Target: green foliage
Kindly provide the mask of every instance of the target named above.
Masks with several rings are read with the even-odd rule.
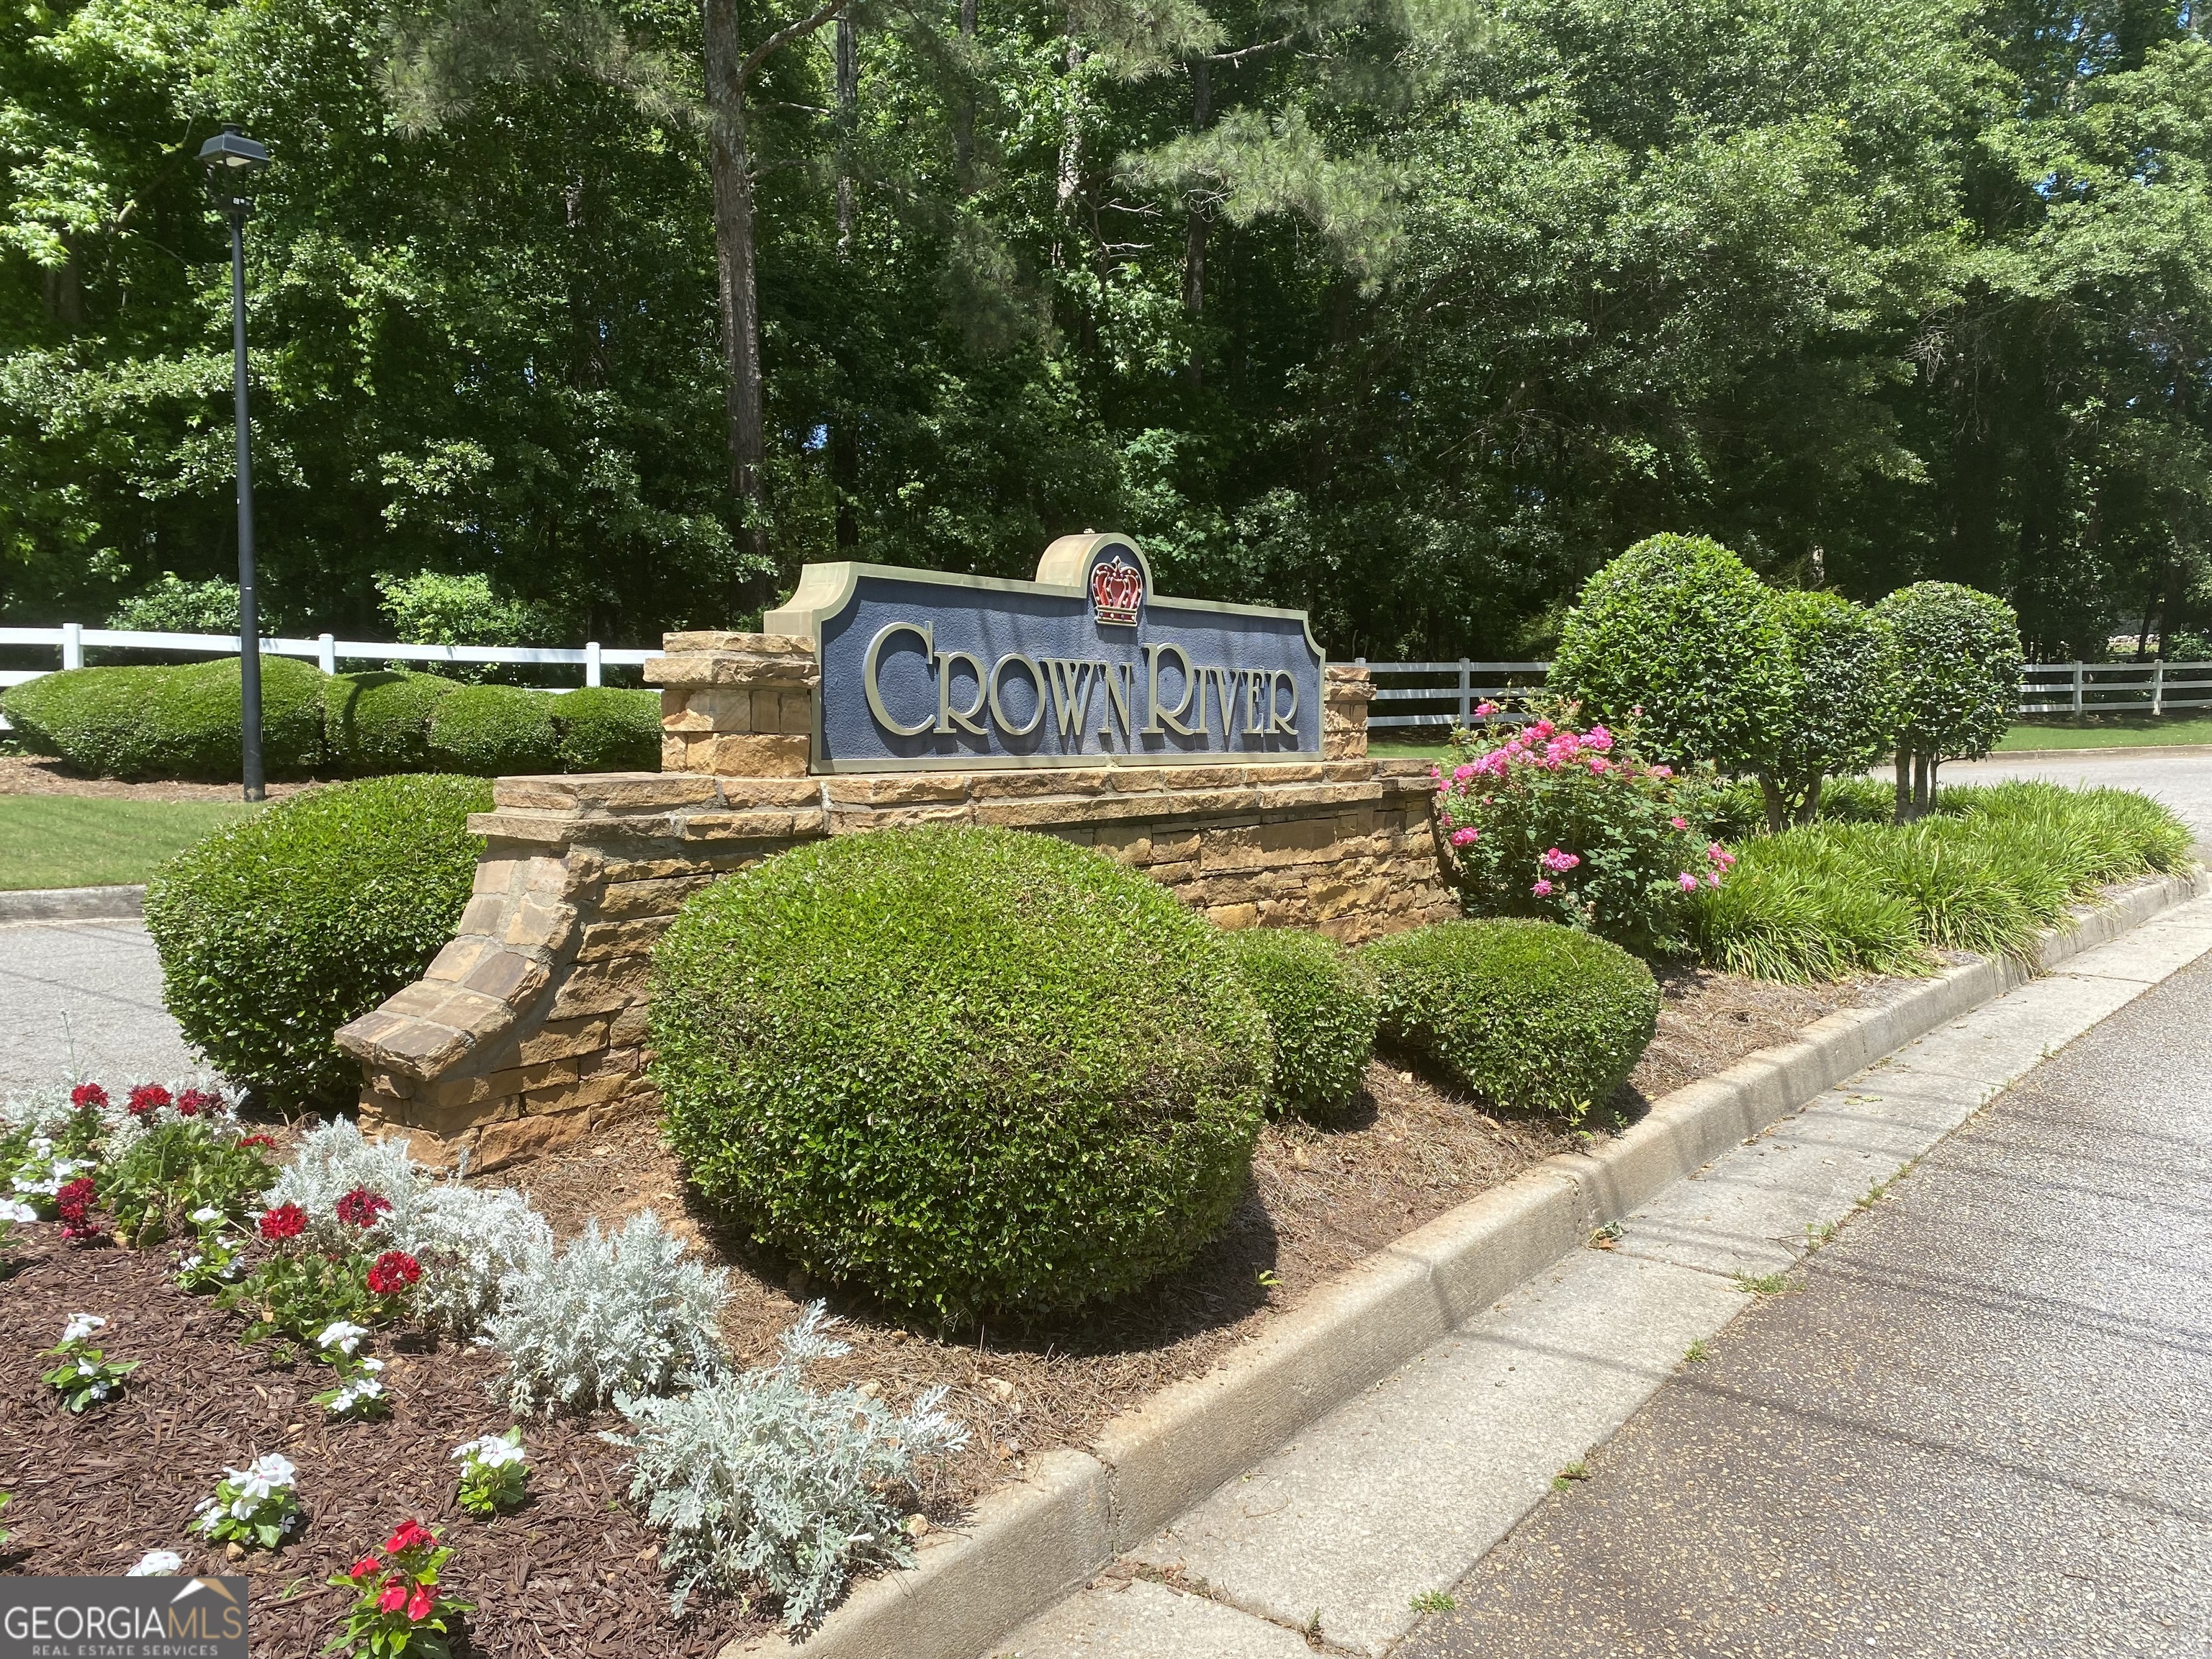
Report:
[[[1644,744],[1653,757],[1678,763],[1710,760],[1725,771],[1757,770],[1786,716],[1790,693],[1789,643],[1769,591],[1735,555],[1707,538],[1660,535],[1639,543],[1590,578],[1563,627],[1547,688],[1581,704],[1583,718],[1621,726],[1638,718]]]
[[[234,1222],[245,1217],[249,1203],[275,1179],[275,1170],[256,1148],[240,1146],[235,1123],[225,1119],[219,1127],[197,1118],[160,1124],[131,1139],[123,1154],[99,1168],[95,1178],[100,1204],[112,1215],[118,1237],[140,1249],[192,1229],[186,1218],[204,1208],[221,1211]]]
[[[1768,739],[1760,779],[1770,828],[1811,821],[1826,778],[1853,776],[1892,751],[1899,714],[1898,668],[1881,625],[1869,611],[1832,593],[1790,589],[1773,595],[1774,610],[1788,639],[1790,664],[1785,706]]]
[[[560,741],[555,721],[555,694],[511,687],[483,685],[465,687],[440,700],[431,710],[428,738],[433,762],[443,769],[485,776],[547,773],[560,770]]]
[[[103,1350],[88,1346],[83,1340],[65,1340],[46,1354],[61,1361],[55,1368],[42,1375],[42,1381],[62,1396],[63,1405],[73,1414],[81,1414],[94,1404],[111,1400],[122,1388],[125,1378],[143,1362],[107,1360]]]
[[[1381,984],[1382,1041],[1427,1063],[1478,1098],[1498,1109],[1557,1114],[1574,1121],[1605,1103],[1626,1079],[1655,1032],[1660,995],[1649,968],[1620,947],[1570,927],[1527,920],[1470,920],[1444,923],[1380,939],[1362,951]]]
[[[2130,792],[2021,781],[1942,792],[1935,815],[1910,824],[1824,822],[1746,842],[1729,883],[1699,896],[1696,927],[1702,952],[1713,965],[1751,976],[1801,981],[1843,978],[1856,973],[1914,974],[1931,969],[1936,950],[2026,955],[2041,929],[2063,923],[2069,906],[2111,881],[2187,866],[2193,838],[2186,825],[2152,799]]]
[[[325,750],[335,769],[349,775],[362,775],[431,769],[429,728],[432,714],[444,696],[459,689],[459,682],[428,673],[373,672],[331,676],[324,686]]]
[[[1489,745],[1497,728],[1455,734],[1446,770],[1437,773],[1437,816],[1451,848],[1448,870],[1468,915],[1530,916],[1582,928],[1640,952],[1666,952],[1683,949],[1688,883],[1721,880],[1725,860],[1714,854],[1704,834],[1711,776],[1648,764],[1638,752],[1639,723],[1632,717],[1617,732],[1600,725],[1583,732],[1540,718]]]
[[[558,728],[561,769],[570,772],[655,771],[660,770],[661,736],[659,696],[656,691],[605,687],[587,687],[562,695],[552,711]]]
[[[162,778],[235,781],[241,771],[240,662],[234,658],[177,667],[88,668],[46,675],[0,693],[0,709],[36,751],[54,755],[83,772],[132,781]],[[307,775],[323,758],[322,675],[312,665],[292,659],[265,656],[261,660],[264,770],[270,778]]]
[[[1374,1043],[1380,1005],[1373,976],[1362,960],[1321,934],[1264,927],[1229,933],[1224,941],[1240,979],[1266,1018],[1273,1041],[1273,1078],[1268,1097],[1271,1115],[1290,1112],[1322,1121],[1340,1112],[1353,1099]]]
[[[332,1033],[416,978],[449,938],[469,896],[482,841],[466,831],[466,814],[490,809],[491,789],[479,779],[428,775],[372,779],[310,791],[221,830],[162,866],[148,886],[145,921],[161,957],[165,1003],[188,1040],[227,1075],[279,1103],[349,1103],[358,1092],[358,1065],[333,1047]]]
[[[320,1334],[338,1321],[373,1328],[390,1318],[385,1300],[368,1289],[367,1276],[373,1258],[356,1251],[279,1250],[264,1258],[246,1276],[218,1290],[214,1299],[217,1307],[247,1316],[240,1340],[247,1345],[273,1335],[288,1337],[312,1349]]]
[[[655,951],[652,1073],[664,1098],[664,1130],[696,1187],[756,1236],[829,1279],[863,1288],[892,1305],[965,1320],[986,1311],[1067,1309],[1130,1291],[1181,1265],[1223,1224],[1243,1191],[1268,1081],[1268,1032],[1216,931],[1155,884],[1091,850],[1019,831],[945,828],[842,836],[782,854],[692,897]]]
[[[1993,747],[2010,726],[2021,683],[2022,655],[2016,616],[2011,607],[1990,594],[1950,582],[1920,582],[1890,593],[1874,609],[1894,653],[1899,692],[1899,748],[1928,768],[1929,781],[1917,793],[1917,805],[1925,807],[1936,766],[1944,760],[1979,758]]]
[[[164,571],[158,580],[122,602],[110,614],[105,626],[112,629],[238,635],[240,629],[240,591],[237,582],[222,578],[187,583],[172,572]],[[281,633],[283,623],[268,607],[266,600],[257,592],[257,616],[264,636]]]

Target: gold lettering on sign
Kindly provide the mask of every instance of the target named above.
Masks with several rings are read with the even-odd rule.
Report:
[[[939,716],[933,731],[939,734],[951,733],[956,726],[973,735],[988,738],[988,729],[975,719],[983,710],[988,696],[988,683],[982,663],[970,653],[956,650],[936,653],[939,672]],[[956,662],[965,661],[973,669],[977,679],[975,702],[964,710],[955,709],[951,703],[952,668]]]
[[[1131,701],[1133,690],[1134,665],[1125,661],[1100,662],[1096,665],[1104,680],[1107,691],[1107,707],[1103,717],[1106,722],[1098,733],[1102,744],[1112,738],[1114,722],[1118,720],[1125,747],[1132,742]]]
[[[1094,669],[1103,673],[1106,665],[1078,659],[1053,658],[1042,659],[1054,702],[1058,732],[1079,749],[1094,683]]]
[[[988,685],[988,699],[993,720],[1009,736],[1025,737],[1036,731],[1046,717],[1048,710],[1046,678],[1037,661],[1020,653],[1010,653],[1000,658],[992,669]],[[1028,670],[1035,686],[1036,702],[1035,711],[1026,725],[1017,726],[1008,718],[1000,697],[1001,681],[1008,667],[1018,664]]]
[[[1295,676],[1286,671],[1276,670],[1268,674],[1267,703],[1271,719],[1267,735],[1284,733],[1294,738],[1297,735],[1295,722],[1298,704],[1298,690]],[[1282,712],[1278,706],[1276,688],[1279,684],[1288,685],[1291,698],[1289,709]]]
[[[1147,644],[1142,647],[1148,661],[1151,721],[1141,730],[1144,735],[1160,735],[1164,731],[1184,736],[1198,735],[1204,731],[1204,702],[1200,695],[1203,683],[1185,651],[1173,643]],[[1172,710],[1163,706],[1160,693],[1161,658],[1171,652],[1177,659],[1186,684],[1182,701]],[[1194,700],[1198,702],[1199,726],[1184,725],[1182,717],[1190,712]]]
[[[931,722],[926,715],[921,720],[909,726],[893,720],[883,701],[879,682],[879,660],[884,647],[893,636],[904,631],[920,637],[925,655],[933,654],[933,625],[894,621],[879,630],[870,642],[864,661],[864,685],[867,704],[872,715],[886,729],[900,738],[918,736],[931,729]]]

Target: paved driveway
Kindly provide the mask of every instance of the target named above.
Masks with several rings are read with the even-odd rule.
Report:
[[[1940,770],[1941,783],[1964,784],[2015,777],[2033,777],[2068,785],[2099,785],[2140,790],[2166,803],[2197,829],[2200,840],[2212,843],[2212,753],[2118,754],[2089,750],[2061,758],[2020,761],[1996,758],[1980,763],[1948,764]]]
[[[75,1076],[115,1083],[170,1079],[196,1067],[179,1033],[162,1006],[159,961],[143,925],[132,920],[68,923],[37,922],[0,925],[0,1093]]]

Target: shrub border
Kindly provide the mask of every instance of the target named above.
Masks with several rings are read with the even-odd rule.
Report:
[[[1817,1021],[1797,1040],[1767,1048],[1663,1097],[1628,1131],[1595,1153],[1559,1154],[1416,1230],[1329,1281],[1206,1375],[1173,1384],[1105,1425],[1089,1452],[1061,1449],[1035,1458],[1024,1479],[984,1498],[967,1528],[926,1543],[916,1567],[860,1583],[803,1646],[806,1659],[972,1659],[1314,1422],[1585,1243],[1597,1226],[1626,1217],[1657,1193],[1888,1054],[2088,948],[2108,942],[2169,908],[2212,891],[2212,872],[2152,878],[2042,935],[2033,971],[2007,957],[1967,963],[1919,984],[1887,1006],[1844,1010]],[[780,1634],[723,1648],[720,1659],[801,1651]]]

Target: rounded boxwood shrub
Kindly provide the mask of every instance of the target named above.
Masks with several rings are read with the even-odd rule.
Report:
[[[325,749],[333,767],[356,776],[428,770],[430,767],[429,726],[432,712],[445,697],[461,688],[459,683],[434,674],[380,671],[331,676],[324,684]]]
[[[1454,921],[1376,941],[1361,952],[1380,981],[1382,1037],[1386,1042],[1431,1063],[1465,1090],[1496,1107],[1557,1113],[1575,1119],[1606,1101],[1627,1077],[1655,1032],[1660,994],[1645,963],[1614,945],[1560,924],[1515,919]]]
[[[660,700],[656,691],[608,687],[587,687],[560,696],[553,713],[559,730],[561,765],[568,772],[659,771],[661,750]]]
[[[1374,976],[1364,962],[1322,935],[1287,928],[1255,928],[1227,933],[1224,938],[1242,981],[1267,1018],[1273,1041],[1273,1072],[1269,1097],[1271,1115],[1289,1111],[1319,1119],[1338,1113],[1352,1100],[1370,1054],[1377,1028],[1379,1001]]]
[[[0,707],[29,745],[86,772],[131,781],[157,778],[230,781],[240,775],[242,702],[239,659],[232,657],[178,667],[99,667],[46,675],[9,690]],[[263,756],[265,775],[276,778],[306,775],[323,762],[322,674],[313,665],[288,657],[262,657]]]
[[[491,787],[482,779],[416,774],[371,779],[309,791],[223,828],[161,866],[148,885],[144,916],[161,962],[165,1003],[188,1040],[228,1077],[279,1104],[343,1105],[358,1097],[360,1066],[332,1045],[334,1031],[418,977],[452,933],[469,896],[482,840],[466,830],[467,814],[490,809]]]
[[[857,1285],[890,1305],[963,1322],[987,1310],[1063,1310],[1129,1291],[1184,1263],[1224,1222],[1243,1193],[1268,1079],[1268,1032],[1215,929],[1154,883],[1093,851],[1019,831],[945,827],[844,836],[786,853],[693,896],[656,948],[651,1035],[666,1136],[698,1188],[764,1242],[830,1280]]]
[[[439,700],[430,714],[429,749],[434,764],[451,771],[483,776],[549,773],[560,770],[560,744],[554,717],[555,694],[513,687],[468,685]]]

